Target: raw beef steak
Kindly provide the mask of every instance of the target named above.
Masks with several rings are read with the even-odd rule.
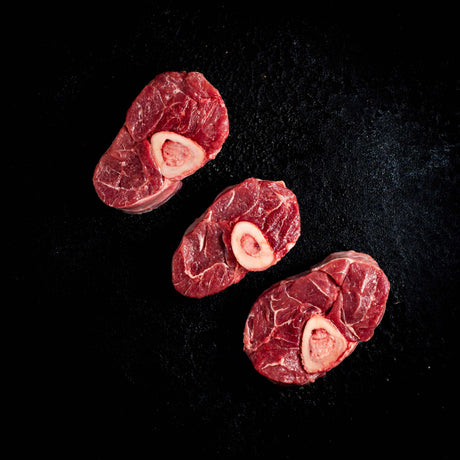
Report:
[[[229,134],[229,121],[226,107],[220,93],[198,72],[166,72],[157,76],[141,91],[132,104],[127,113],[125,122],[112,144],[97,164],[93,177],[93,184],[100,199],[106,204],[129,213],[143,213],[159,207],[181,188],[183,178],[192,174],[210,160],[215,158]]]
[[[390,287],[388,279],[375,260],[366,254],[350,251],[334,253],[308,271],[275,284],[260,295],[249,313],[244,330],[244,350],[258,372],[272,381],[280,384],[301,385],[312,382],[343,361],[355,348],[360,341],[366,341],[371,338],[384,313]]]
[[[285,186],[284,182],[250,178],[237,185],[229,187],[220,193],[210,207],[187,230],[174,254],[172,264],[172,278],[175,289],[185,296],[199,298],[220,292],[232,284],[239,282],[249,271],[261,271],[277,263],[294,245],[300,235],[300,219],[299,208],[295,194]]]

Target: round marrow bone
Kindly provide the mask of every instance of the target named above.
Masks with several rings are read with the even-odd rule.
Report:
[[[231,236],[231,246],[234,254],[238,262],[246,269],[250,271],[260,271],[264,270],[273,264],[275,260],[274,252],[261,230],[255,224],[245,221],[240,221],[234,225]]]
[[[306,323],[301,341],[301,356],[303,366],[307,373],[316,373],[325,372],[341,362],[351,351],[345,338],[332,322],[320,315],[313,315]]]
[[[191,139],[173,132],[161,131],[153,134],[151,138],[152,151],[156,162],[163,176],[169,179],[179,180],[193,173],[202,166],[206,158],[206,154],[203,148],[197,143]]]

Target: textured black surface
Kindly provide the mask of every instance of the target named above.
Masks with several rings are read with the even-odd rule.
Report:
[[[134,453],[142,448],[151,458],[166,446],[171,454],[212,454],[212,458],[233,458],[245,453],[261,459],[272,453],[288,460],[302,447],[304,456],[348,452],[360,459],[370,449],[382,453],[404,448],[420,454],[429,446],[438,448],[437,458],[448,458],[446,445],[454,394],[451,390],[458,359],[449,330],[458,320],[456,295],[459,280],[458,129],[456,92],[458,53],[454,46],[454,16],[440,6],[404,8],[384,2],[359,9],[328,4],[301,13],[294,8],[251,10],[221,6],[180,8],[176,5],[127,7],[109,13],[81,8],[52,17],[53,9],[31,11],[33,38],[18,58],[29,66],[32,113],[26,112],[28,144],[11,162],[7,174],[14,179],[16,193],[26,193],[16,221],[27,230],[28,238],[15,238],[16,257],[9,265],[9,280],[37,337],[27,349],[22,387],[34,408],[27,424],[35,433],[45,426],[41,440],[48,448],[63,440],[61,455],[94,443],[87,458],[109,458],[114,451],[132,453],[124,458],[145,458]],[[371,342],[359,345],[355,352],[327,376],[304,388],[277,387],[258,375],[241,349],[246,315],[259,293],[276,281],[303,271],[333,251],[351,249],[368,253],[380,263],[392,285],[386,313]],[[182,190],[163,207],[143,216],[128,216],[100,203],[90,183],[94,167],[117,133],[132,100],[155,75],[166,70],[200,70],[221,93],[229,110],[230,135],[218,157],[185,181]],[[297,244],[279,264],[265,272],[248,274],[244,280],[217,295],[200,300],[187,299],[174,291],[170,277],[171,257],[186,227],[206,208],[221,189],[251,176],[283,181],[298,195],[303,231]],[[54,423],[48,427],[41,419],[46,413]],[[29,334],[21,327],[20,338]]]

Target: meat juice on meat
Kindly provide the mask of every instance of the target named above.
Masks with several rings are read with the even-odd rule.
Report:
[[[245,325],[243,341],[244,349],[256,370],[270,380],[276,383],[289,385],[303,385],[316,380],[349,356],[360,342],[369,340],[383,317],[390,287],[388,279],[375,260],[369,255],[353,251],[335,252],[308,271],[276,283],[261,294],[254,304],[249,314]]]
[[[124,124],[110,147],[101,157],[94,171],[93,183],[98,196],[105,204],[129,213],[137,214],[147,212],[160,206],[175,194],[182,187],[182,179],[192,174],[210,160],[215,158],[229,134],[229,123],[227,109],[219,92],[198,72],[166,72],[156,76],[138,95],[128,110]]]
[[[239,184],[227,188],[220,193],[211,205],[187,230],[174,254],[172,262],[172,278],[175,289],[184,296],[200,298],[223,291],[227,287],[240,281],[248,271],[259,271],[264,270],[277,263],[295,244],[300,235],[300,218],[298,202],[294,193],[285,186],[284,182],[249,178]]]

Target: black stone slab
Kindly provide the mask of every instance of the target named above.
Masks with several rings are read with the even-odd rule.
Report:
[[[448,442],[434,427],[448,428],[453,404],[454,339],[450,332],[458,318],[459,228],[458,201],[459,145],[457,112],[458,62],[453,15],[439,4],[413,7],[383,2],[362,8],[328,3],[301,11],[290,4],[247,8],[218,4],[203,6],[150,2],[103,10],[81,5],[60,9],[35,6],[21,24],[31,38],[15,54],[29,99],[14,100],[20,134],[7,158],[7,179],[11,181],[14,235],[7,240],[7,254],[14,250],[6,272],[16,300],[10,307],[20,318],[15,344],[27,343],[25,355],[19,360],[21,400],[32,415],[26,423],[46,447],[59,446],[63,459],[82,447],[86,458],[113,458],[113,453],[127,453],[123,458],[152,458],[164,449],[172,454],[209,454],[213,458],[265,458],[269,453],[287,460],[302,455],[353,453],[358,459],[372,449],[385,454],[400,448],[417,455],[429,446],[438,448],[438,458],[449,458],[444,449]],[[256,373],[242,350],[243,327],[250,308],[257,296],[274,282],[300,272],[335,251],[352,249],[368,253],[378,261],[392,283],[387,311],[371,342],[359,345],[354,353],[325,377],[304,388],[277,387]],[[182,190],[164,206],[145,215],[130,216],[107,207],[96,197],[91,180],[95,165],[120,128],[131,101],[156,74],[171,70],[201,71],[221,92],[229,111],[230,135],[218,157],[184,182]],[[200,300],[184,298],[172,288],[170,269],[172,255],[188,225],[203,212],[222,189],[250,177],[284,181],[298,196],[303,232],[297,244],[280,263],[264,272],[248,274],[244,280],[219,294]],[[15,225],[27,233],[20,237]],[[53,424],[44,424],[46,414]]]

